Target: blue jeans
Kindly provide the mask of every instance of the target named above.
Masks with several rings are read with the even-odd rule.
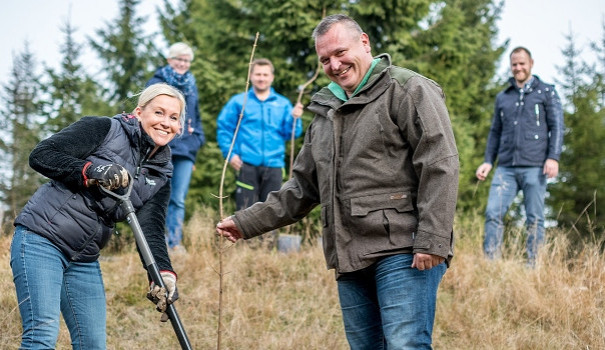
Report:
[[[25,226],[17,226],[11,246],[11,265],[22,322],[23,331],[20,349],[54,349],[58,338],[60,314],[62,314],[70,333],[73,349],[106,349],[106,302],[103,282],[98,261],[86,263],[70,262],[59,249],[47,239],[30,231]]]
[[[166,224],[168,232],[167,243],[170,248],[180,245],[182,240],[182,228],[185,217],[185,201],[189,186],[194,164],[191,160],[183,157],[173,157],[172,161],[173,167],[173,175],[171,181],[171,194],[167,212]]]
[[[497,167],[491,184],[486,211],[484,248],[484,252],[487,258],[494,259],[500,255],[500,249],[503,239],[503,219],[519,190],[523,191],[523,198],[526,216],[527,245],[526,243],[527,257],[530,262],[535,261],[538,248],[544,239],[544,203],[546,188],[546,177],[543,173],[542,167]]]
[[[400,254],[382,258],[371,266],[361,270],[339,276],[337,283],[346,336],[352,350],[421,349],[431,349],[437,289],[446,269],[445,262],[429,270],[422,271],[411,267],[413,254]]]

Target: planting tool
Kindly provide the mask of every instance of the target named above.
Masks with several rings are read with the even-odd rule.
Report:
[[[136,216],[134,208],[130,199],[130,195],[133,183],[131,175],[129,173],[129,185],[125,194],[120,195],[101,186],[98,187],[108,195],[118,200],[120,206],[127,214],[127,220],[133,232],[136,242],[144,261],[146,268],[154,283],[165,290],[166,287],[161,276],[159,268],[152,254]],[[191,345],[181,321],[175,308],[174,304],[169,304],[166,309],[166,313],[169,317],[171,323],[182,349],[192,349]]]

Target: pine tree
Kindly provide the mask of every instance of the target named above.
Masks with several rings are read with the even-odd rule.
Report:
[[[79,61],[83,45],[74,41],[74,35],[76,31],[68,20],[61,29],[65,36],[64,43],[60,46],[60,51],[63,55],[60,68],[57,72],[54,68],[46,68],[45,72],[49,81],[43,89],[45,93],[43,110],[47,120],[44,126],[48,133],[57,132],[85,115],[109,115],[112,111],[109,105],[100,100],[99,95],[100,87],[87,75]]]
[[[3,135],[0,141],[0,151],[1,163],[9,165],[4,167],[1,175],[0,192],[1,200],[8,207],[3,216],[3,232],[9,232],[9,227],[16,215],[41,183],[42,177],[29,167],[29,155],[31,151],[39,141],[40,134],[39,117],[39,78],[36,73],[36,61],[26,41],[23,51],[13,58],[13,65],[8,83],[3,86],[3,118],[0,122],[3,130]]]
[[[156,56],[154,48],[149,37],[143,34],[142,25],[146,22],[144,18],[135,16],[135,9],[141,0],[120,0],[120,16],[115,20],[106,22],[107,29],[97,29],[96,34],[97,38],[89,38],[89,42],[93,49],[98,52],[100,58],[104,65],[104,70],[108,77],[109,85],[105,87],[108,94],[108,98],[114,106],[114,110],[132,110],[137,101],[131,99],[132,95],[141,92],[149,76],[150,71],[156,63],[152,58]]]
[[[573,33],[566,36],[568,44],[562,51],[566,59],[562,70],[564,79],[560,83],[562,93],[566,100],[564,149],[560,161],[560,170],[558,181],[551,186],[547,203],[552,209],[552,216],[562,226],[569,228],[578,234],[571,237],[577,240],[591,237],[595,235],[602,236],[605,229],[605,206],[604,202],[605,184],[602,180],[602,175],[605,171],[605,150],[602,146],[605,142],[605,110],[602,99],[604,66],[587,65],[581,58],[581,51],[576,48]],[[596,47],[601,50],[605,50],[605,45]]]

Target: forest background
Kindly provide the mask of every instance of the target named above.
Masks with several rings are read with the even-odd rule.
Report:
[[[605,349],[605,268],[604,243],[605,218],[603,202],[605,159],[605,22],[600,39],[588,48],[598,59],[586,63],[573,33],[566,37],[557,88],[565,104],[566,133],[559,177],[549,187],[547,240],[536,269],[526,269],[523,261],[522,207],[517,203],[509,218],[503,260],[493,263],[482,258],[481,246],[484,210],[489,183],[479,184],[473,174],[482,159],[495,96],[506,83],[496,72],[499,62],[512,48],[496,40],[502,2],[490,0],[301,0],[166,0],[158,12],[164,46],[181,40],[193,46],[196,56],[190,69],[197,78],[203,122],[208,142],[199,153],[187,203],[186,243],[190,254],[171,257],[179,274],[181,297],[177,304],[195,348],[212,348],[217,337],[218,307],[217,273],[219,262],[213,228],[218,218],[218,190],[223,160],[216,144],[216,115],[231,95],[244,90],[250,52],[256,31],[261,34],[255,57],[271,57],[276,67],[275,89],[295,101],[299,86],[312,76],[318,64],[310,34],[325,10],[327,14],[346,12],[357,20],[370,36],[374,54],[389,52],[397,65],[410,68],[438,82],[444,88],[460,154],[461,166],[459,200],[456,221],[456,257],[440,287],[435,327],[435,348],[465,349]],[[14,57],[9,79],[1,84],[0,199],[4,205],[0,243],[0,271],[9,271],[9,249],[13,218],[45,179],[29,168],[27,159],[34,144],[85,115],[110,115],[134,109],[137,94],[156,68],[165,63],[164,51],[155,46],[158,38],[142,34],[138,0],[120,0],[120,14],[81,43],[74,40],[75,29],[66,21],[61,45],[62,61],[59,68],[41,67],[28,45]],[[292,230],[304,237],[305,247],[299,254],[284,255],[250,249],[241,243],[223,257],[227,270],[223,324],[226,349],[347,349],[332,271],[325,271],[322,252],[315,238],[321,233],[316,211]],[[148,284],[128,230],[122,225],[101,257],[108,304],[108,349],[140,349],[151,343],[157,348],[175,348],[175,340],[168,324],[159,324],[158,316],[144,296]],[[20,322],[11,273],[0,274],[0,349],[15,347],[21,335]],[[92,47],[105,68],[102,74],[90,73],[81,58],[82,47]],[[303,95],[303,103],[328,80],[322,74]],[[71,347],[66,328],[62,326],[57,349]],[[233,173],[228,173],[226,195],[234,191]],[[305,112],[303,120],[306,127],[313,116]],[[228,198],[226,213],[231,213],[234,204]]]
[[[325,10],[327,14],[343,12],[353,16],[369,34],[374,54],[388,52],[395,64],[414,70],[438,82],[444,89],[460,155],[461,166],[458,208],[460,214],[482,213],[489,186],[480,184],[473,175],[482,158],[496,93],[506,84],[497,74],[498,62],[509,51],[508,42],[497,45],[497,22],[504,3],[492,0],[407,0],[341,1],[250,0],[228,1],[195,0],[165,1],[158,11],[159,27],[166,44],[184,40],[193,47],[196,55],[190,70],[197,78],[203,122],[208,142],[199,152],[187,202],[187,215],[207,206],[215,208],[223,160],[216,143],[216,116],[230,95],[244,90],[249,56],[256,31],[261,34],[255,56],[272,58],[276,69],[275,89],[295,101],[299,87],[313,75],[317,62],[310,34]],[[74,41],[74,30],[68,19],[62,27],[64,36],[61,46],[62,62],[59,68],[46,67],[39,74],[36,58],[26,43],[22,52],[15,57],[8,81],[2,84],[0,109],[5,117],[1,121],[0,161],[5,165],[0,173],[0,201],[5,205],[2,217],[3,231],[9,233],[12,219],[39,185],[46,180],[29,168],[27,159],[30,151],[37,142],[85,115],[111,115],[134,108],[137,93],[159,65],[165,64],[164,52],[156,47],[157,35],[146,35],[141,28],[146,20],[137,15],[138,0],[120,0],[120,14],[84,42]],[[571,228],[576,242],[595,233],[602,236],[605,225],[605,201],[600,200],[605,186],[599,175],[605,173],[605,82],[605,21],[601,38],[589,48],[596,57],[596,62],[585,62],[573,34],[567,34],[557,89],[565,104],[565,147],[561,160],[561,174],[550,186],[547,200],[549,225]],[[97,53],[104,69],[103,76],[91,75],[81,63],[80,51],[86,44]],[[303,95],[303,103],[308,103],[310,96],[329,80],[322,74]],[[516,225],[523,220],[521,206],[517,203],[509,218],[510,225]],[[228,172],[226,194],[234,191],[233,174]],[[306,112],[302,118],[306,127],[312,115]],[[318,214],[314,211],[309,220],[315,222]],[[317,235],[319,231],[311,229],[310,234]],[[300,149],[301,137],[296,146]]]

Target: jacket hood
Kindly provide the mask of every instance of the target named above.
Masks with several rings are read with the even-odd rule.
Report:
[[[517,89],[516,79],[515,81],[514,77],[510,77],[508,80],[509,85],[507,86],[505,90],[513,89]],[[531,88],[535,88],[542,82],[540,78],[536,75],[532,75],[533,79],[534,78],[531,84]]]

